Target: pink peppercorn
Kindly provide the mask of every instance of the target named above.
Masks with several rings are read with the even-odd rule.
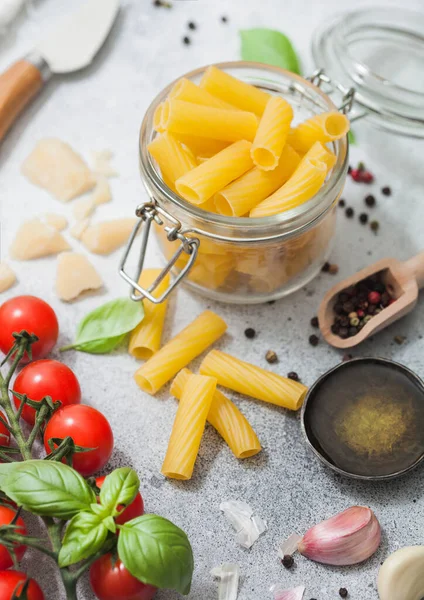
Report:
[[[363,310],[359,309],[358,311],[357,309],[357,313],[358,317],[362,318],[365,314]]]
[[[380,303],[381,299],[381,295],[380,293],[375,291],[371,291],[368,295],[368,300],[370,303],[371,304],[376,305]]]

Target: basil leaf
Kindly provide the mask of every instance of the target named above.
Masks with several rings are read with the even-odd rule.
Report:
[[[134,499],[139,489],[140,483],[139,479],[135,471],[127,467],[122,468],[118,468],[105,478],[100,493],[100,501],[102,506],[109,509],[111,514],[118,514],[118,506],[123,505],[128,506]]]
[[[348,132],[348,139],[350,144],[352,145],[356,145],[356,137],[352,129],[351,128]]]
[[[57,517],[63,519],[71,518],[80,511],[89,509],[90,504],[96,501],[95,494],[83,477],[70,467],[60,462],[37,460],[31,460],[18,463],[13,463],[14,467],[1,482],[1,489],[6,495],[26,510],[38,515]]]
[[[58,561],[61,568],[72,565],[95,554],[99,550],[101,549],[108,535],[108,529],[103,521],[103,517],[90,512],[80,512],[73,517],[68,526],[64,537],[59,555]]]
[[[17,466],[21,465],[21,463],[19,462],[15,462],[11,463],[1,463],[0,466],[0,490],[3,490],[2,484],[9,474],[15,470]]]
[[[160,588],[174,589],[186,596],[190,590],[194,565],[192,549],[185,533],[171,522],[161,517],[154,515],[144,515],[132,520],[119,527],[120,531],[118,539],[118,555],[124,565],[132,575],[144,583]]]
[[[252,61],[268,64],[283,68],[297,74],[301,74],[300,62],[296,52],[288,37],[280,32],[275,30],[260,28],[255,29],[245,30],[240,31],[241,41],[241,54],[243,60]]]
[[[118,298],[107,303],[97,308],[84,317],[78,326],[75,340],[73,344],[61,348],[61,351],[72,349],[97,354],[110,352],[118,345],[122,342],[126,334],[133,330],[144,319],[144,311],[142,302],[135,302],[128,298]]]

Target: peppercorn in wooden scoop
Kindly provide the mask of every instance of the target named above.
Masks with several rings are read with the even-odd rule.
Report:
[[[345,349],[353,347],[405,315],[412,310],[417,302],[419,289],[424,288],[424,251],[405,262],[390,258],[383,259],[339,283],[329,290],[321,303],[318,314],[319,326],[324,339],[331,345],[338,348]]]

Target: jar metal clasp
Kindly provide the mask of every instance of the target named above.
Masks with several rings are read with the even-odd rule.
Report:
[[[200,243],[199,238],[187,237],[188,230],[182,230],[182,224],[178,220],[152,200],[152,201],[139,205],[136,210],[136,215],[139,219],[135,225],[129,239],[119,267],[119,274],[131,287],[131,300],[140,301],[146,298],[153,303],[158,304],[164,301],[190,270],[195,261]],[[180,244],[177,250],[156,279],[147,289],[140,286],[138,282],[143,269],[149,236],[153,222],[164,228],[167,238],[171,242],[179,240]],[[156,289],[173,267],[183,252],[189,256],[187,263],[164,292],[156,298],[153,294]],[[140,229],[142,233],[140,252],[135,277],[130,276],[125,269],[129,255]]]
[[[312,75],[306,78],[309,81],[316,86],[323,89],[326,94],[330,96],[335,93],[339,94],[341,98],[338,110],[344,114],[349,115],[350,122],[353,122],[362,118],[366,117],[368,113],[365,111],[359,111],[357,107],[357,102],[355,102],[355,95],[356,91],[354,87],[348,88],[339,82],[329,77],[322,68],[314,71]]]

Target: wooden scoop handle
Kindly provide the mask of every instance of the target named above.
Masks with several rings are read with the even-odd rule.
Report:
[[[14,64],[5,72],[0,77],[0,141],[4,138],[5,134],[25,107],[43,86],[43,79],[42,74],[39,69],[30,62],[23,59]]]
[[[405,262],[407,269],[412,272],[415,278],[420,289],[424,287],[424,250],[422,252]]]

